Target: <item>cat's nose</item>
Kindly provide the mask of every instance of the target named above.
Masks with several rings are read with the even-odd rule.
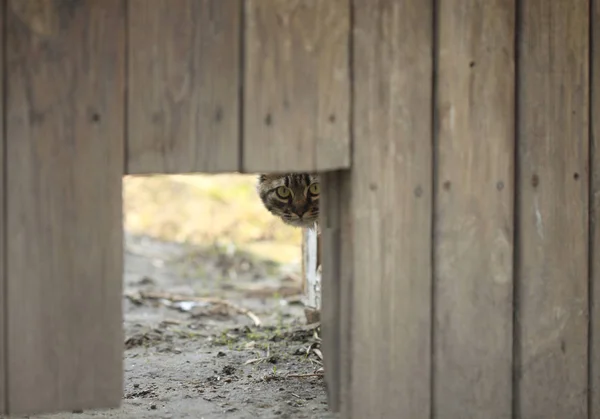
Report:
[[[297,207],[294,211],[294,213],[298,215],[301,218],[306,213],[308,209],[304,207]]]

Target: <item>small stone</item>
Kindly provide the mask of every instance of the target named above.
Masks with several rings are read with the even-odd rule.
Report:
[[[225,375],[231,375],[235,373],[235,367],[234,367],[231,365],[227,365],[223,367],[222,372]]]

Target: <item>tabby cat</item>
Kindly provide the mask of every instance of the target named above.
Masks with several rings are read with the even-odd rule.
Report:
[[[320,185],[318,175],[306,173],[289,173],[287,174],[263,174],[259,175],[257,187],[257,191],[266,209],[287,224],[297,227],[301,227],[318,228]]]

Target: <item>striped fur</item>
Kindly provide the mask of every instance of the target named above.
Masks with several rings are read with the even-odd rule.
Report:
[[[319,209],[319,198],[320,188],[318,175],[306,173],[290,173],[286,174],[261,174],[258,178],[257,191],[266,209],[287,224],[297,227],[314,227],[318,221]]]

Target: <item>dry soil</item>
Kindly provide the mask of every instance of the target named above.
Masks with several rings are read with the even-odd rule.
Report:
[[[37,419],[140,418],[208,419],[277,418],[328,418],[324,382],[320,372],[319,329],[306,324],[302,305],[298,303],[300,288],[297,266],[286,266],[251,256],[231,247],[197,247],[160,241],[141,236],[126,235],[126,268],[124,277],[125,383],[122,406],[118,409],[32,416]],[[261,327],[256,326],[244,310],[250,310],[261,320]]]

